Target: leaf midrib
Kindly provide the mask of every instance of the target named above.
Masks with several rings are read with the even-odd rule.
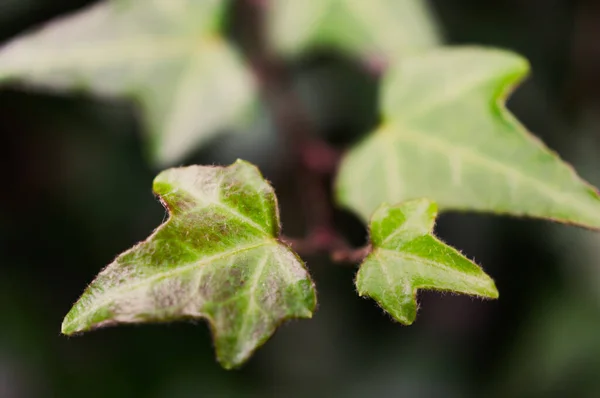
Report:
[[[221,202],[213,202],[211,203],[222,209],[226,211],[231,215],[236,218],[242,223],[246,223],[248,227],[255,229],[265,236],[272,236],[266,231],[264,227],[260,225],[253,220],[237,211],[233,208],[224,204]]]
[[[424,147],[429,150],[444,155],[450,160],[452,155],[458,154],[460,158],[469,162],[477,166],[483,166],[495,171],[499,174],[503,175],[507,175],[518,180],[527,182],[536,187],[536,189],[551,198],[555,203],[573,205],[572,199],[574,194],[570,192],[563,192],[557,187],[547,184],[508,165],[491,157],[483,156],[469,147],[458,145],[454,142],[411,129],[399,122],[394,122],[386,128],[382,130],[375,136],[380,138],[384,147],[387,143],[403,142],[419,147]],[[586,212],[594,218],[600,223],[599,208],[590,208],[588,204],[584,202],[585,204]],[[582,201],[576,201],[576,206],[571,207],[581,208]]]
[[[248,300],[245,313],[243,319],[242,324],[238,331],[238,340],[243,342],[243,335],[250,322],[250,316],[252,312],[255,308],[262,312],[271,321],[269,314],[259,305],[257,305],[255,298],[256,291],[262,277],[265,268],[267,264],[267,260],[269,259],[270,253],[266,253],[260,261],[258,265],[255,269],[254,274],[252,278],[251,285],[248,292]]]
[[[392,121],[394,114],[401,114],[404,120],[411,121],[432,113],[448,104],[463,98],[479,89],[502,80],[495,76],[486,69],[477,74],[470,74],[467,79],[463,80],[457,79],[449,85],[444,87],[444,90],[435,92],[435,95],[429,95],[421,101],[405,103],[401,109],[388,103],[392,101],[387,98],[395,98],[400,95],[393,95],[395,90],[391,89],[390,94],[384,95],[384,104],[383,108],[386,115]],[[520,71],[515,66],[514,79],[521,78],[527,71],[527,63],[522,62]],[[410,79],[411,76],[406,76],[402,73],[403,79]],[[410,98],[410,93],[408,93],[403,96]],[[505,107],[502,103],[498,107]],[[492,50],[486,50],[489,52],[495,52]],[[397,90],[402,93],[404,90]],[[496,71],[497,74],[502,72]]]
[[[483,280],[485,274],[481,270],[482,276],[473,275],[473,273],[463,272],[447,265],[433,260],[404,252],[387,249],[379,247],[375,250],[376,256],[382,267],[388,267],[386,263],[378,254],[383,254],[398,258],[400,261],[404,260],[413,261],[425,265],[429,265],[449,273],[459,275],[461,279],[469,279],[471,284],[482,286],[486,286]],[[439,288],[443,290],[443,287]],[[411,284],[413,283],[411,279]]]
[[[107,293],[101,295],[99,300],[97,295],[94,301],[95,305],[82,313],[78,313],[76,317],[69,321],[67,325],[74,324],[103,308],[108,304],[116,300],[114,297],[120,295],[125,291],[131,291],[150,283],[161,279],[173,277],[186,272],[192,269],[197,268],[215,261],[222,260],[232,256],[264,246],[272,245],[275,246],[277,242],[273,239],[266,239],[266,240],[237,248],[223,252],[188,263],[167,271],[156,273],[140,281],[130,284],[122,285],[117,289],[111,290]],[[118,264],[118,260],[115,262]]]
[[[140,40],[116,40],[103,43],[94,43],[92,48],[86,47],[69,48],[68,50],[53,50],[45,57],[43,51],[31,51],[22,55],[19,69],[27,71],[27,73],[52,72],[59,70],[69,70],[82,65],[88,69],[99,69],[116,65],[146,62],[151,63],[157,60],[174,58],[178,56],[187,57],[192,55],[201,42],[196,37],[190,36],[189,38],[157,37],[148,36]],[[34,58],[37,62],[27,62]],[[9,70],[16,68],[14,63]],[[103,44],[110,44],[104,47]],[[40,58],[44,61],[39,62]]]
[[[223,210],[231,216],[236,219],[247,227],[255,230],[260,233],[264,237],[273,238],[273,235],[268,231],[268,227],[262,226],[247,216],[239,212],[234,208],[226,204],[219,200],[205,200],[205,198],[199,196],[188,190],[185,190],[186,193],[195,199],[198,203],[202,203],[202,206],[196,206],[186,211],[186,214],[190,214],[204,211],[212,206],[217,208]],[[168,196],[171,193],[161,194],[163,198]]]

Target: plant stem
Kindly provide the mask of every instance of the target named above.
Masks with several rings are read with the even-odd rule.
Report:
[[[329,253],[330,259],[336,263],[359,264],[371,251],[371,246],[367,245],[362,247],[356,248],[350,246],[344,241],[336,240],[337,236],[322,234],[312,234],[300,239],[286,237],[282,237],[281,240],[288,245],[295,251],[305,256],[310,256],[325,253]]]
[[[369,251],[369,247],[354,249],[335,228],[333,203],[326,182],[336,172],[341,156],[340,152],[318,137],[314,127],[301,102],[294,93],[292,74],[289,67],[271,51],[266,38],[266,14],[268,3],[255,0],[246,0],[243,12],[247,22],[246,31],[242,33],[249,51],[248,57],[261,86],[263,97],[274,115],[276,128],[280,133],[288,149],[284,161],[290,165],[293,171],[293,177],[297,183],[297,192],[302,201],[303,213],[306,223],[306,236],[300,239],[285,237],[281,239],[288,243],[294,250],[303,255],[312,255],[324,252],[329,252],[333,261],[355,263],[361,261]]]

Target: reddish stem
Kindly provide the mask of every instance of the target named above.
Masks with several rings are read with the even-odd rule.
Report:
[[[247,30],[244,35],[251,43],[250,61],[261,86],[263,96],[275,117],[275,123],[278,130],[283,136],[288,149],[284,161],[293,167],[298,193],[302,200],[303,212],[307,227],[307,235],[301,239],[283,238],[294,250],[303,255],[312,255],[329,251],[333,261],[355,263],[361,261],[369,251],[369,247],[356,249],[351,247],[335,228],[333,215],[334,211],[326,183],[328,177],[336,171],[342,154],[319,138],[301,102],[295,94],[292,83],[292,77],[288,67],[268,48],[265,32],[265,15],[268,4],[255,0],[246,0],[245,18],[248,22]]]

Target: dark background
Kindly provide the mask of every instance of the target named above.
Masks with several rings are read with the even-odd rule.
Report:
[[[359,299],[353,288],[354,268],[336,267],[322,257],[306,258],[319,290],[319,309],[313,320],[294,321],[285,325],[240,371],[224,371],[216,364],[207,327],[203,322],[112,328],[69,339],[59,334],[63,316],[95,275],[119,253],[145,237],[163,220],[164,211],[151,193],[151,182],[157,171],[144,158],[140,128],[130,104],[72,96],[61,97],[23,92],[14,86],[0,89],[0,161],[3,184],[0,193],[0,397],[195,397],[204,396],[483,397],[600,397],[600,234],[542,221],[467,214],[443,214],[437,229],[442,238],[476,260],[497,280],[501,300],[484,302],[460,296],[422,293],[418,321],[411,328],[392,323],[372,301]],[[515,94],[508,105],[525,124],[593,183],[600,184],[600,0],[438,0],[430,2],[449,43],[489,44],[515,50],[530,59],[534,75]],[[314,57],[298,64],[297,83],[300,91],[321,98],[332,98],[336,107],[320,109],[328,117],[320,122],[320,132],[341,146],[353,141],[373,123],[378,82],[352,63],[333,57]],[[264,117],[252,127],[255,139],[220,138],[184,163],[228,163],[240,156],[258,164],[279,192],[285,230],[297,233],[301,228],[291,182],[269,155],[278,148],[270,123]],[[0,0],[0,42],[41,22],[89,3],[81,0]],[[360,241],[366,233],[355,219],[342,212],[337,216],[350,238]]]

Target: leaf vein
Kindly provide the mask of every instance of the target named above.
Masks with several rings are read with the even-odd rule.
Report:
[[[77,314],[76,318],[72,319],[70,323],[74,323],[86,318],[108,304],[117,300],[123,292],[134,290],[145,285],[164,278],[170,278],[214,261],[221,260],[234,255],[274,243],[271,241],[264,241],[262,242],[253,244],[233,249],[180,266],[175,269],[157,273],[150,276],[141,281],[136,281],[135,283],[119,285],[119,288],[102,294],[100,297],[96,296],[93,301],[94,305],[89,307],[86,311]]]

